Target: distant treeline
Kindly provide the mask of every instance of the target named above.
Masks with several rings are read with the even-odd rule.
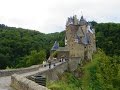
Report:
[[[3,24],[0,24],[0,69],[11,68],[25,67],[30,66],[34,64],[38,64],[42,62],[45,59],[49,57],[50,51],[50,50],[52,46],[56,40],[59,42],[60,46],[64,46],[64,43],[65,31],[63,31],[59,33],[58,32],[54,33],[46,34],[38,32],[39,31],[25,29],[12,27],[9,27]],[[97,47],[98,47],[104,50],[106,54],[111,56],[114,55],[120,55],[120,24],[110,23],[101,23],[99,24],[93,21],[94,22],[91,22],[96,31],[96,37]]]
[[[102,49],[103,49],[106,54],[111,56],[115,55],[120,56],[120,24],[114,23],[99,23],[101,24],[97,24],[95,25],[96,33],[96,39],[97,47],[101,48]]]

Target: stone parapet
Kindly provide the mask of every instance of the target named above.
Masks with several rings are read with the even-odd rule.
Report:
[[[50,90],[45,87],[38,84],[31,80],[29,80],[31,76],[36,75],[40,75],[45,77],[47,81],[53,81],[58,80],[60,75],[66,71],[68,70],[73,71],[76,69],[77,69],[77,67],[81,59],[79,58],[70,58],[69,60],[62,62],[52,68],[48,69],[50,68],[43,70],[38,70],[38,72],[30,73],[28,75],[22,76],[15,74],[11,76],[11,86],[17,90]]]
[[[4,76],[9,76],[15,73],[18,74],[20,74],[34,71],[38,70],[41,66],[42,68],[42,65],[36,65],[29,67],[25,68],[13,69],[4,70],[0,70],[0,77],[4,77],[2,76],[6,77]]]
[[[51,90],[49,89],[34,82],[30,80],[25,77],[15,74],[11,76],[11,86],[15,88],[13,89],[20,90]]]

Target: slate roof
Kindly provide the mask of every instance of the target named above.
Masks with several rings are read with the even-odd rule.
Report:
[[[83,36],[85,37],[80,38],[77,34],[75,37],[75,39],[77,39],[79,44],[81,44],[81,43],[86,45],[87,44],[91,43],[90,42],[90,38],[88,33],[87,33]]]
[[[66,24],[68,27],[69,24],[73,24],[73,18],[71,17],[69,18],[68,19],[68,20]]]
[[[79,22],[80,25],[87,25],[87,22],[83,17],[82,15],[81,18]]]
[[[90,42],[90,38],[88,33],[86,33],[85,36],[82,41],[83,44],[89,44]]]
[[[59,44],[56,40],[51,50],[57,50],[59,48]]]

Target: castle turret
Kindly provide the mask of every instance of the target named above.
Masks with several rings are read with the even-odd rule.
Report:
[[[59,45],[56,41],[55,43],[51,50],[57,50],[59,52],[58,55],[60,57],[65,55],[66,56],[70,58],[78,57],[79,58],[83,59],[88,60],[92,59],[92,55],[95,50],[96,52],[95,36],[95,31],[92,27],[91,24],[86,21],[83,17],[82,15],[80,19],[81,20],[78,20],[76,15],[72,17],[69,17],[66,23],[66,30],[65,43],[65,47],[59,47]]]
[[[68,17],[68,19],[66,23],[66,27],[67,26],[71,24],[73,24],[73,22],[74,22],[72,17]]]
[[[78,21],[80,20],[78,20],[76,15],[74,15],[73,18],[73,23],[74,25],[78,25]]]
[[[78,20],[76,15],[72,16],[74,17],[69,17],[66,23],[66,26],[71,25],[69,24],[78,25],[79,24],[79,20]]]
[[[82,17],[84,16],[81,16],[79,23],[80,26],[87,25],[87,21]]]

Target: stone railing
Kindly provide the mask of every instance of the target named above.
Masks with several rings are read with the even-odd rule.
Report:
[[[11,76],[11,86],[15,88],[13,89],[20,90],[49,90],[49,89],[34,82],[30,80],[25,77],[15,74]]]
[[[4,70],[0,70],[0,77],[7,76],[9,76],[15,73],[18,74],[20,74],[34,71],[38,70],[41,66],[42,68],[42,65],[36,65],[29,67],[25,68],[13,69]]]
[[[34,65],[30,67],[24,68],[12,69],[0,70],[0,77],[10,76],[14,74],[14,73],[19,74],[30,72],[38,70],[41,66],[42,68],[42,64],[40,65]],[[55,60],[53,61],[52,62],[52,63],[56,63],[60,61]],[[48,63],[45,64],[48,65]]]

